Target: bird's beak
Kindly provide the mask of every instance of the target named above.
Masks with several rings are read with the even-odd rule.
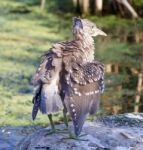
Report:
[[[107,36],[107,34],[101,30],[97,28],[96,29],[95,27],[93,36],[102,35],[103,36]]]

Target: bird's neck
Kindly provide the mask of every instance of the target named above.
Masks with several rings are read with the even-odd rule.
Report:
[[[83,55],[85,58],[86,63],[88,61],[93,61],[94,59],[94,49],[95,51],[94,44],[94,39],[92,37],[85,33],[77,32],[77,34],[74,34],[74,39],[78,44],[78,46],[79,50],[83,52],[85,54]]]

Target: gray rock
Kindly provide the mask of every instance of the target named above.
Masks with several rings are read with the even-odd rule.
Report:
[[[67,139],[68,135],[68,133],[61,133],[57,134],[45,135],[49,132],[49,128],[44,128],[32,126],[33,127],[1,127],[0,130],[1,134],[0,135],[0,149],[13,150],[13,149],[18,150],[74,150],[143,150],[143,114],[123,114],[125,115],[110,116],[102,117],[97,119],[96,121],[92,122],[87,121],[84,125],[82,134],[86,134],[85,136],[81,136],[79,140]],[[65,127],[62,123],[61,125],[57,125],[56,128],[63,130]],[[69,126],[72,128],[72,125]]]
[[[119,146],[118,146],[113,150],[131,150],[131,148]]]

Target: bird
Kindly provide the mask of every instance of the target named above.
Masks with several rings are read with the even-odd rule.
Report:
[[[97,27],[95,23],[87,19],[82,19],[79,17],[74,17],[73,20],[73,28],[72,26],[73,39],[69,41],[60,42],[53,44],[51,48],[42,56],[42,60],[36,72],[33,77],[34,94],[33,99],[33,104],[32,117],[34,121],[39,110],[44,114],[48,115],[50,122],[52,130],[55,131],[55,127],[52,119],[52,115],[60,110],[63,110],[63,114],[66,126],[68,127],[67,113],[69,113],[73,123],[74,130],[74,134],[77,138],[81,134],[82,128],[88,114],[94,114],[98,111],[100,102],[100,97],[101,93],[103,93],[105,85],[104,84],[104,75],[105,69],[104,64],[94,59],[95,50],[94,37],[99,35],[103,36],[107,36],[107,34]]]

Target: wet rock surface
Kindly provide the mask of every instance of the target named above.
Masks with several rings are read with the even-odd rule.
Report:
[[[87,134],[85,135],[80,137],[79,140],[67,139],[68,135],[68,133],[60,133],[56,134],[46,135],[49,131],[49,128],[43,128],[36,126],[31,126],[15,127],[5,126],[0,128],[0,149],[7,150],[37,150],[35,149],[42,150],[143,150],[143,114],[133,114],[129,113],[131,114],[126,114],[114,116],[107,116],[98,118],[97,120],[93,122],[89,122],[87,121],[84,125],[83,131],[82,134]],[[61,125],[57,125],[56,128],[63,130],[65,127],[62,123]]]

